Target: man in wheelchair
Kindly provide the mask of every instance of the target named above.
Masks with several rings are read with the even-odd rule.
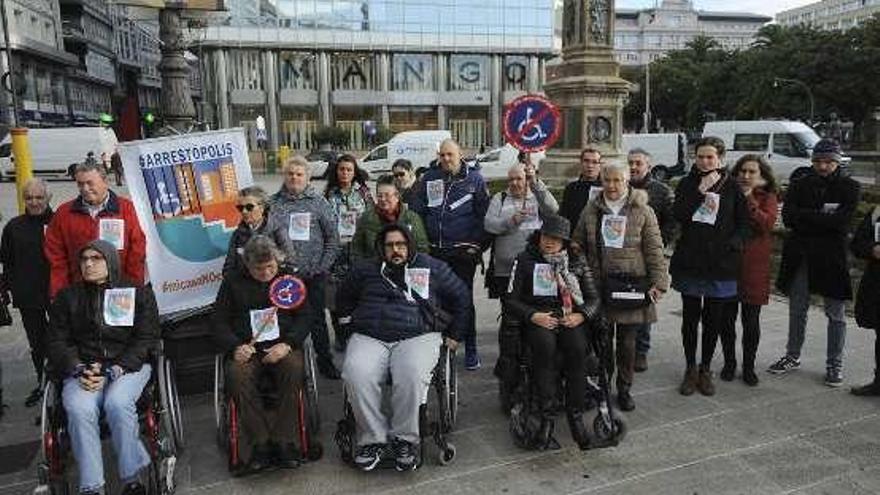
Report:
[[[243,253],[244,269],[230,271],[223,279],[214,306],[213,324],[214,328],[213,338],[220,351],[231,356],[226,365],[226,388],[237,407],[240,426],[240,449],[243,471],[235,474],[248,474],[263,470],[274,464],[284,468],[299,467],[301,456],[295,442],[297,434],[297,391],[303,386],[304,372],[303,343],[309,332],[309,316],[302,288],[290,274],[279,268],[285,256],[271,239],[260,234],[251,238],[245,245]],[[267,388],[277,392],[277,403],[274,411],[267,410],[264,397]]]
[[[417,253],[409,229],[394,223],[385,226],[377,236],[375,242],[378,258],[361,262],[351,271],[340,293],[346,296],[339,304],[340,314],[350,327],[350,335],[342,375],[356,423],[357,435],[354,463],[363,471],[372,471],[382,460],[393,458],[397,471],[412,471],[419,465],[419,408],[426,400],[433,370],[438,360],[443,338],[451,350],[456,349],[466,317],[468,289],[445,263],[423,253]],[[382,386],[391,378],[391,418],[386,417],[382,409]]]
[[[82,280],[62,290],[51,306],[48,345],[50,370],[62,379],[62,403],[67,416],[69,436],[79,472],[79,493],[84,494],[101,494],[105,485],[99,420],[103,410],[111,435],[124,495],[142,494],[146,491],[138,475],[150,464],[150,457],[141,441],[136,404],[151,376],[150,354],[157,349],[159,334],[158,313],[154,295],[150,287],[137,287],[121,279],[120,260],[115,246],[103,240],[95,240],[85,246],[78,254]]]
[[[583,449],[591,442],[583,420],[587,387],[588,347],[588,323],[599,315],[600,298],[591,273],[584,258],[573,253],[570,248],[570,224],[565,218],[555,215],[544,217],[542,227],[531,236],[525,250],[516,258],[508,293],[504,299],[504,305],[510,316],[523,323],[522,338],[531,351],[531,372],[533,379],[527,394],[534,394],[532,402],[539,420],[535,422],[536,429],[527,433],[531,438],[522,439],[524,444],[537,449],[551,448],[555,441],[552,437],[554,426],[558,378],[557,371],[557,355],[562,354],[561,370],[565,380],[564,403],[573,439]]]

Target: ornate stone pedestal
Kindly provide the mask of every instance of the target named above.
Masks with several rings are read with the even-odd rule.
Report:
[[[565,0],[563,15],[563,62],[557,69],[555,77],[543,85],[547,96],[559,106],[563,116],[563,133],[555,147],[549,150],[541,168],[542,178],[553,183],[564,183],[577,177],[580,169],[579,154],[581,149],[587,146],[597,148],[606,159],[619,158],[622,129],[622,110],[629,91],[629,83],[619,77],[619,67],[614,59],[613,50],[614,0]]]

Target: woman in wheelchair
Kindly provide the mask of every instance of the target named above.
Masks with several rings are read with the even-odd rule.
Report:
[[[82,280],[62,290],[55,299],[51,307],[48,343],[50,369],[62,379],[62,403],[67,416],[69,436],[79,472],[79,490],[81,494],[103,494],[104,478],[99,419],[103,411],[112,436],[112,442],[125,495],[144,494],[145,488],[138,476],[150,463],[150,457],[141,441],[136,404],[151,376],[150,355],[157,347],[159,335],[158,313],[154,295],[149,287],[136,287],[120,278],[120,263],[115,245],[102,240],[94,240],[79,252],[79,262]]]
[[[342,321],[349,321],[351,335],[347,348],[342,375],[355,420],[357,435],[354,462],[363,471],[373,471],[384,459],[393,460],[398,471],[412,471],[419,465],[419,409],[425,402],[444,335],[448,348],[455,350],[467,306],[465,285],[451,270],[447,264],[422,253],[417,253],[409,229],[397,223],[385,225],[378,235],[374,244],[379,257],[359,262],[350,272],[340,293],[347,296],[338,302]],[[451,313],[450,324],[444,331],[439,328],[438,318],[428,316],[436,306]],[[391,378],[391,418],[382,411],[383,386]]]
[[[554,423],[558,379],[557,370],[557,354],[562,353],[562,373],[565,379],[564,403],[573,439],[584,449],[590,442],[583,418],[587,385],[587,323],[599,315],[599,296],[585,259],[570,250],[570,225],[567,219],[556,215],[549,215],[543,219],[543,226],[531,236],[525,250],[517,257],[512,272],[512,280],[504,304],[513,317],[524,323],[524,339],[531,352],[532,390],[525,392],[535,394],[537,413],[540,417],[540,425],[526,443],[537,449],[549,448],[556,443],[552,438]]]
[[[298,307],[304,300],[304,294],[287,294],[278,289],[291,277],[280,266],[285,256],[271,239],[263,235],[256,235],[245,244],[243,255],[244,268],[232,271],[224,276],[214,307],[213,323],[215,330],[213,338],[220,351],[232,357],[226,363],[226,389],[237,406],[241,434],[239,440],[242,470],[236,474],[247,474],[260,471],[274,464],[284,468],[294,468],[300,465],[301,456],[295,442],[297,434],[297,391],[302,387],[304,376],[303,343],[308,333],[309,315],[306,306]],[[267,411],[261,391],[268,388],[277,390],[278,398],[276,411]]]

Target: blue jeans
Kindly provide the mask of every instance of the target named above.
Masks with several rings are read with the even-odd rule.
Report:
[[[650,334],[653,324],[647,323],[638,326],[635,337],[636,341],[635,348],[637,355],[647,355],[650,349]]]
[[[791,357],[799,359],[804,342],[810,299],[809,283],[806,263],[803,263],[794,276],[789,291],[789,332],[786,353]],[[828,320],[827,329],[826,366],[830,368],[841,368],[846,333],[845,306],[845,301],[824,297],[824,311]]]
[[[74,454],[79,470],[79,491],[100,490],[104,484],[103,462],[99,422],[102,408],[111,433],[113,448],[118,457],[117,463],[120,478],[124,483],[135,479],[140,471],[150,463],[149,455],[141,442],[136,404],[151,375],[151,366],[145,363],[139,371],[125,374],[115,381],[107,383],[102,390],[90,392],[81,388],[76,378],[66,378],[63,384],[62,401],[68,420],[68,430]]]

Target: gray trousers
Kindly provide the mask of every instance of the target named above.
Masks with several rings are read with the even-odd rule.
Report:
[[[426,402],[433,371],[439,359],[439,352],[442,341],[440,333],[429,333],[397,342],[387,343],[355,332],[349,340],[342,372],[342,376],[355,419],[358,433],[357,445],[385,444],[395,437],[415,444],[419,443],[419,406]],[[390,374],[392,380],[391,391],[391,419],[387,418],[382,410],[383,386]]]
[[[805,335],[810,299],[807,265],[803,263],[797,271],[791,283],[789,291],[789,329],[787,347],[787,354],[796,359],[800,358],[801,350],[805,340]],[[827,334],[826,367],[841,368],[846,333],[845,301],[831,298],[824,297],[824,311],[827,318]]]

